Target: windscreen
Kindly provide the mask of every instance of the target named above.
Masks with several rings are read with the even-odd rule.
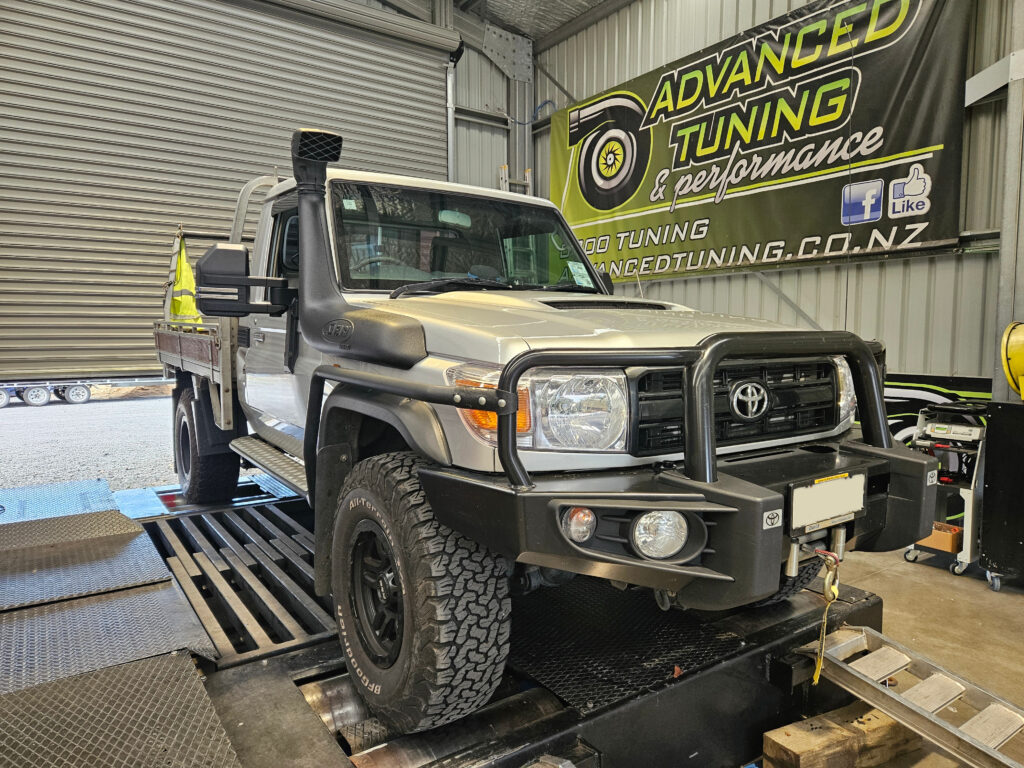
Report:
[[[478,278],[498,281],[514,287],[578,286],[582,290],[594,290],[595,283],[570,230],[553,210],[543,206],[414,188],[351,182],[332,182],[332,200],[340,280],[346,289],[390,290],[412,283],[448,278]]]

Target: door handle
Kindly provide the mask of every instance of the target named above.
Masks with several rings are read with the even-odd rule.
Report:
[[[252,335],[252,339],[254,343],[260,343],[265,341],[265,333],[260,331],[255,331]]]

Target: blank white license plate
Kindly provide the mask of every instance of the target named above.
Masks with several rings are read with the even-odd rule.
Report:
[[[792,495],[792,525],[794,529],[802,529],[812,531],[848,520],[864,507],[866,475],[857,474],[822,478],[808,486],[794,487]]]

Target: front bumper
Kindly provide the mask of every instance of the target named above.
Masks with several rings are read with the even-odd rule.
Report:
[[[864,506],[843,523],[850,546],[866,549],[892,549],[909,544],[926,535],[934,517],[936,460],[900,446],[887,448],[871,446],[850,437],[781,449],[723,457],[716,462],[717,478],[713,483],[693,479],[669,465],[617,471],[533,476],[530,487],[516,486],[499,476],[435,467],[421,469],[421,481],[439,522],[518,562],[584,574],[675,593],[680,604],[696,609],[721,610],[748,604],[774,594],[779,588],[782,564],[793,538],[806,531],[793,526],[793,489],[842,473],[865,476]],[[675,509],[688,518],[691,538],[678,557],[666,562],[645,559],[632,552],[627,533],[631,519],[652,509]],[[599,515],[598,535],[582,546],[572,542],[561,533],[561,510],[574,505],[588,506]]]

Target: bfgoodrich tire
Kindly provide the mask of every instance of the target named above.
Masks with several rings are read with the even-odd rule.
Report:
[[[440,726],[475,711],[489,700],[500,681],[508,653],[510,605],[506,565],[502,559],[437,522],[416,475],[420,462],[412,453],[388,453],[358,463],[345,481],[340,497],[332,543],[332,586],[340,639],[355,686],[373,714],[391,729],[407,733]]]
[[[231,453],[200,455],[193,405],[195,399],[193,389],[183,390],[176,406],[174,420],[174,455],[182,496],[189,504],[202,504],[226,501],[232,498],[237,487],[241,460],[237,454]]]

